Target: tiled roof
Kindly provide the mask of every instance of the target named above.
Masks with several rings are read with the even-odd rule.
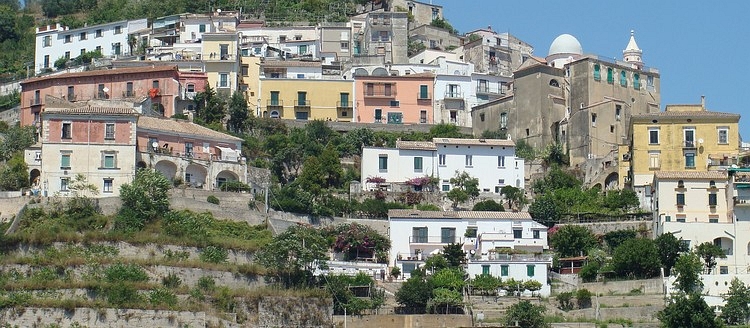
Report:
[[[515,142],[511,140],[501,139],[471,139],[449,138],[434,138],[433,141],[436,144],[466,145],[472,145],[495,146],[515,146]]]
[[[436,146],[433,142],[425,141],[405,141],[397,140],[396,143],[396,148],[399,149],[422,150],[436,150]]]
[[[242,141],[242,139],[223,133],[215,131],[205,127],[184,120],[161,118],[146,116],[141,116],[138,120],[137,127],[156,131],[172,132],[181,135],[201,136],[215,139],[233,141]]]
[[[658,171],[654,173],[656,178],[663,179],[726,179],[728,175],[724,172],[718,171]]]
[[[146,66],[125,68],[121,68],[102,70],[97,70],[78,72],[68,73],[31,78],[21,82],[21,84],[25,84],[40,81],[54,79],[63,79],[81,77],[85,77],[105,75],[131,74],[170,71],[177,71],[177,66],[170,66],[154,65],[152,66]]]
[[[114,107],[84,106],[86,107],[56,108],[46,108],[43,113],[44,114],[58,113],[62,114],[83,115],[97,114],[112,115],[132,115],[134,116],[138,114],[134,108],[122,107]]]
[[[700,111],[663,111],[655,113],[633,115],[633,120],[659,118],[718,118],[735,119],[739,120],[740,116],[739,114],[731,113],[708,111],[702,110]]]
[[[409,218],[432,219],[500,219],[531,220],[532,218],[528,212],[505,212],[483,211],[423,211],[407,209],[392,209],[388,211],[388,216],[392,218]]]

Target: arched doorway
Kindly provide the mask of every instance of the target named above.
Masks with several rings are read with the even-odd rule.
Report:
[[[185,169],[185,173],[184,182],[190,186],[197,188],[203,188],[206,182],[207,173],[207,169],[205,167],[195,164],[189,164]]]
[[[39,189],[40,183],[39,179],[40,175],[40,171],[37,169],[32,169],[29,173],[29,184],[32,188],[37,189]]]
[[[733,255],[733,251],[734,247],[732,239],[727,237],[718,237],[713,240],[714,245],[715,245],[719,247],[724,251],[727,256],[729,256]]]
[[[238,181],[238,175],[233,172],[228,170],[224,170],[224,171],[219,172],[216,177],[216,186],[217,188],[221,188],[221,186],[230,181]]]
[[[610,190],[617,189],[619,184],[619,177],[618,173],[610,173],[605,180],[605,185],[606,190]]]
[[[154,168],[162,174],[168,179],[171,181],[173,181],[176,175],[177,171],[177,165],[172,162],[166,160],[162,160],[162,161],[157,162]]]

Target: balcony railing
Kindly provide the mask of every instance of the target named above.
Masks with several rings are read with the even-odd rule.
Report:
[[[352,106],[352,102],[346,101],[348,102],[343,102],[339,101],[338,103],[337,101],[337,108],[342,109],[350,109],[354,106]]]
[[[271,99],[267,100],[267,107],[274,108],[278,108],[283,107],[283,100],[278,99],[274,100],[275,99]]]
[[[365,87],[364,97],[381,98],[394,98],[397,94],[396,90],[395,85],[389,84],[381,84],[379,85],[375,85],[372,87]]]
[[[462,238],[455,236],[410,236],[410,244],[440,244],[459,243],[463,243]]]
[[[193,92],[185,91],[184,93],[184,97],[182,98],[192,100],[196,97],[197,92]]]
[[[744,174],[736,174],[734,177],[734,183],[740,183],[745,184],[750,183],[750,175]]]
[[[133,91],[124,91],[123,93],[123,97],[126,98],[131,98],[135,97],[135,92]]]
[[[296,109],[309,109],[311,106],[310,100],[295,100],[295,101],[294,105]]]
[[[418,100],[427,100],[432,99],[432,98],[429,92],[418,92],[417,97]]]
[[[206,61],[233,61],[237,60],[238,56],[235,54],[231,54],[209,53],[203,53],[201,56],[202,59]]]
[[[477,88],[476,93],[479,94],[493,94],[500,95],[505,94],[505,92],[502,87],[493,87],[481,85],[478,85]]]
[[[737,206],[746,207],[750,206],[750,197],[738,197],[734,199],[734,205]]]
[[[29,102],[29,107],[34,106],[38,106],[42,105],[41,100],[41,99],[36,98],[38,99],[30,99]]]
[[[684,140],[683,144],[683,148],[696,148],[696,142],[694,141],[688,140]]]
[[[470,257],[469,261],[473,262],[492,261],[502,261],[525,262],[551,262],[553,258],[553,254],[501,254],[490,252],[489,254]]]
[[[151,154],[156,155],[168,156],[177,159],[202,160],[203,161],[218,160],[218,158],[213,157],[212,154],[206,153],[196,153],[193,151],[184,152],[186,151],[177,151],[170,147],[158,147],[156,148],[148,146],[142,146],[138,148],[139,152]]]
[[[463,99],[463,92],[459,91],[453,91],[447,90],[444,95],[444,98],[447,99]]]

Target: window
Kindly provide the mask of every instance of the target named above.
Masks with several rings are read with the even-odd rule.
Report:
[[[423,169],[423,157],[414,157],[414,171],[417,172],[421,172]]]
[[[298,120],[308,120],[309,116],[309,112],[307,111],[296,111],[295,114],[295,119]]]
[[[95,51],[99,53],[102,53],[102,47],[100,46],[96,46]]]
[[[61,138],[64,139],[72,139],[72,123],[70,122],[64,122],[62,125]]]
[[[116,26],[114,29],[114,34],[121,34],[122,32],[122,27],[120,26]]]
[[[286,42],[287,37],[285,36],[287,35],[280,35],[279,38],[279,42],[281,43]]]
[[[470,167],[473,165],[473,156],[471,155],[466,155],[465,158],[465,166]]]
[[[427,111],[423,110],[421,110],[420,113],[420,123],[427,123]]]
[[[386,155],[380,155],[379,158],[379,169],[382,173],[383,172],[387,171],[388,167],[388,156]]]
[[[75,100],[76,99],[75,94],[75,87],[73,86],[68,86],[67,91],[67,99],[71,101]]]
[[[219,58],[222,60],[228,60],[229,58],[229,45],[227,44],[220,44],[220,51]]]
[[[116,165],[116,157],[115,153],[108,152],[102,154],[102,168],[108,169],[112,169],[117,168]]]
[[[634,89],[639,90],[640,88],[640,77],[637,73],[633,75],[633,85]]]
[[[121,53],[121,43],[119,42],[113,44],[113,51],[115,55],[120,55]]]
[[[685,204],[685,194],[683,193],[680,193],[676,194],[676,205],[679,206],[684,206]]]
[[[716,193],[712,193],[708,195],[708,200],[709,206],[713,207],[717,206],[717,195]]]
[[[392,85],[390,84],[384,84],[383,87],[384,92],[384,96],[392,96]]]
[[[105,126],[105,140],[114,140],[115,138],[115,124],[113,123],[106,123]]]
[[[241,75],[244,76],[249,76],[249,65],[242,65],[241,68]]]
[[[112,193],[113,191],[113,179],[111,178],[107,178],[103,179],[103,189],[102,187],[103,193]]]
[[[70,153],[65,153],[61,155],[61,163],[60,165],[61,169],[70,169],[71,167],[70,161],[71,155]]]
[[[724,275],[729,274],[728,266],[720,266],[720,274]],[[726,254],[729,255],[731,254]]]
[[[51,36],[45,36],[43,39],[43,47],[51,47]]]
[[[229,86],[228,77],[229,79],[228,73],[220,73],[219,75],[220,79],[219,83],[219,87],[224,88],[230,87]]]
[[[420,85],[419,99],[429,99],[428,86],[426,85]]]
[[[50,66],[50,59],[49,55],[45,55],[44,57],[44,61],[43,66],[45,68],[49,68]]]
[[[391,100],[389,104],[390,107],[399,107],[400,105],[400,101],[396,100]]]
[[[490,273],[490,266],[488,265],[482,265],[482,274],[485,275],[489,275]]]
[[[498,156],[498,167],[505,167],[505,157],[503,156]]]
[[[485,120],[485,115],[486,114],[482,113],[481,112],[480,117],[481,122],[484,122]]]
[[[351,105],[349,103],[349,93],[340,93],[340,102],[339,107],[351,107]]]
[[[66,51],[64,57],[69,60],[70,58],[70,51]]]
[[[594,80],[596,81],[600,81],[601,77],[601,68],[599,64],[595,64],[594,67]]]
[[[678,183],[677,188],[683,188],[685,187],[684,182],[683,180],[678,180]]]
[[[695,153],[693,152],[689,152],[685,153],[685,168],[695,168]]]
[[[520,229],[513,229],[514,240],[515,239],[521,239],[522,237],[522,230]]]
[[[189,158],[192,158],[194,154],[194,146],[192,142],[185,142],[185,156]]]
[[[500,128],[503,129],[507,128],[507,113],[501,113],[500,118]]]
[[[390,112],[388,113],[387,114],[387,123],[390,124],[400,124],[404,121],[402,120],[403,114],[399,112]]]
[[[187,84],[186,87],[186,91],[189,92],[195,92],[195,85],[193,84]]]
[[[533,239],[540,239],[540,231],[538,230],[534,230],[532,231],[533,235]]]
[[[728,144],[728,128],[724,127],[721,127],[717,129],[718,139],[718,143],[721,144]]]
[[[607,82],[611,84],[614,82],[614,72],[613,68],[607,68]]]
[[[79,39],[82,40],[80,41],[87,40],[87,34],[86,32],[82,32],[79,35]]]
[[[69,178],[61,178],[60,181],[60,190],[61,192],[65,192],[69,191],[69,187],[68,189],[69,183]]]
[[[280,92],[278,91],[271,91],[270,94],[270,106],[278,106],[280,105],[279,98]]]
[[[626,71],[622,70],[620,74],[620,82],[621,86],[626,87],[627,87],[627,75]]]
[[[509,266],[507,265],[501,265],[501,276],[508,276],[509,274]]]
[[[649,144],[654,145],[658,145],[659,143],[659,129],[657,128],[649,128]]]
[[[450,191],[450,185],[448,184],[444,184],[443,183],[441,191],[446,192]]]
[[[441,166],[445,166],[446,164],[446,155],[444,154],[439,154],[439,165]]]
[[[455,243],[456,241],[456,229],[454,228],[441,228],[441,243]]]
[[[535,265],[527,265],[527,276],[529,277],[533,277],[535,273]]]
[[[72,36],[70,35],[65,35],[64,38],[64,43],[71,43],[72,41]]]
[[[616,121],[620,121],[620,118],[622,107],[621,105],[615,105],[615,117]]]
[[[306,99],[306,92],[302,91],[298,92],[297,93],[297,105],[300,106],[309,106],[308,102]]]
[[[591,123],[594,128],[596,125],[597,118],[597,114],[593,113],[591,115]]]
[[[695,140],[695,130],[691,128],[689,129],[684,129],[684,147],[688,147],[693,148],[691,147],[696,147]]]
[[[206,25],[204,24],[200,24],[199,27],[199,32],[202,33],[206,32]]]
[[[349,47],[349,42],[341,42],[340,45],[340,49],[343,51],[348,51]]]
[[[414,243],[427,243],[428,239],[428,228],[426,227],[414,227],[412,233],[412,239]]]
[[[298,55],[303,55],[307,54],[307,45],[299,45],[298,48]]]
[[[381,122],[382,120],[382,109],[378,109],[380,108],[376,109],[375,108],[374,118],[375,122]]]
[[[98,38],[102,37],[102,29],[97,29],[95,32],[95,37]]]

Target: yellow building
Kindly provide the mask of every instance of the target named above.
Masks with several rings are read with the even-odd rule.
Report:
[[[738,124],[741,115],[736,114],[708,111],[702,103],[697,105],[668,105],[664,112],[636,115],[631,118],[629,147],[621,147],[622,164],[620,168],[621,185],[632,187],[639,194],[642,208],[651,208],[651,186],[655,172],[663,171],[672,172],[701,172],[725,169],[737,162],[740,143]]]
[[[227,33],[204,33],[202,36],[202,48],[201,59],[204,63],[209,85],[218,93],[226,95],[230,95],[238,90],[238,76],[240,65],[240,56],[238,56],[238,37],[237,33],[225,32]]]
[[[240,84],[239,88],[243,92],[248,104],[248,110],[252,112],[257,116],[259,116],[261,112],[261,107],[260,100],[261,96],[260,87],[260,73],[261,57],[244,55],[244,51],[241,58],[240,77],[239,75]]]
[[[276,78],[261,78],[261,114],[265,117],[304,120],[327,120],[345,122],[352,122],[354,115],[353,110],[354,80]]]

